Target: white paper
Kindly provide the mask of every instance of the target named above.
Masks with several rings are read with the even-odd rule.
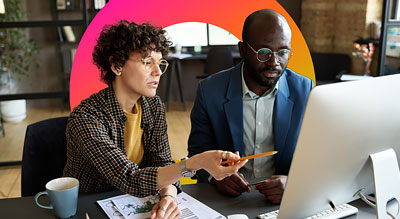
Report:
[[[107,215],[110,219],[122,219],[124,218],[115,206],[113,202],[111,201],[115,198],[120,197],[118,196],[116,197],[114,197],[107,199],[97,201],[97,202]]]
[[[182,192],[177,196],[178,200],[178,205],[182,212],[182,214],[181,218],[184,219],[193,219],[197,218],[202,219],[225,219],[226,217],[211,208],[184,192]],[[194,214],[189,214],[190,212]],[[195,217],[192,216],[197,216]]]
[[[109,218],[114,219],[126,218],[129,219],[138,219],[149,218],[152,207],[159,202],[159,196],[149,196],[142,198],[140,198],[129,195],[125,194],[127,195],[122,195],[103,200],[97,201],[98,203],[108,216]],[[220,219],[227,218],[222,215],[204,204],[185,193],[181,192],[177,197],[179,207],[182,212],[182,219]]]

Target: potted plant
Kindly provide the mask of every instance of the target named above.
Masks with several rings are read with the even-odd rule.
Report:
[[[15,85],[16,75],[23,75],[27,76],[30,69],[34,64],[37,68],[39,63],[35,60],[36,56],[39,52],[39,47],[35,41],[29,37],[29,29],[25,28],[2,28],[0,31],[0,93],[12,93],[15,89]],[[25,100],[14,100],[10,101],[5,101],[1,102],[1,108],[2,116],[5,121],[11,121],[15,122],[23,120],[26,116],[26,105]],[[4,1],[5,13],[0,16],[1,22],[12,22],[23,21],[27,18],[27,14],[22,8],[22,0],[9,0]]]

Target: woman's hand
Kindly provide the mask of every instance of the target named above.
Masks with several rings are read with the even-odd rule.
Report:
[[[221,180],[228,176],[237,172],[248,160],[238,161],[241,157],[236,153],[229,152],[227,151],[215,150],[213,151],[207,151],[196,155],[187,160],[186,163],[188,169],[191,170],[205,169],[208,172],[217,180]],[[230,163],[229,162],[229,166],[222,166],[221,164],[222,160],[230,160],[235,161]]]
[[[176,196],[170,195],[163,195],[161,199],[153,208],[151,212],[151,219],[173,219],[177,218],[178,219],[182,214],[180,210],[177,205]]]

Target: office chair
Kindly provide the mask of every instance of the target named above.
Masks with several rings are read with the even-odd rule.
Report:
[[[311,55],[314,67],[316,80],[317,81],[317,85],[322,84],[332,83],[338,81],[338,77],[341,75],[349,72],[351,67],[351,61],[350,57],[346,54],[321,53],[311,53]]]
[[[3,119],[1,109],[0,107],[0,131],[2,132],[2,136],[5,137],[5,131]]]
[[[205,78],[214,73],[216,73],[222,70],[227,69],[234,66],[234,61],[232,56],[232,52],[229,47],[223,46],[217,46],[215,47],[211,47],[207,55],[207,57],[205,63],[205,74],[197,76],[196,77],[196,78],[201,79]]]
[[[62,177],[63,169],[66,163],[67,154],[66,149],[66,126],[68,117],[59,117],[41,121],[31,124],[27,127],[24,144],[22,164],[21,183],[21,196],[34,196],[37,192],[45,190],[45,184],[49,181],[55,178]]]

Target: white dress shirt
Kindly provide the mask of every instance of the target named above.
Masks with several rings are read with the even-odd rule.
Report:
[[[275,87],[267,91],[261,96],[260,96],[249,90],[245,82],[243,74],[243,64],[241,73],[242,77],[243,105],[243,146],[244,156],[262,153],[274,150],[273,118],[275,97],[278,89],[278,82]],[[275,171],[274,160],[273,156],[250,159],[240,171],[244,176],[246,178],[261,178],[259,177],[267,178],[274,174]]]

